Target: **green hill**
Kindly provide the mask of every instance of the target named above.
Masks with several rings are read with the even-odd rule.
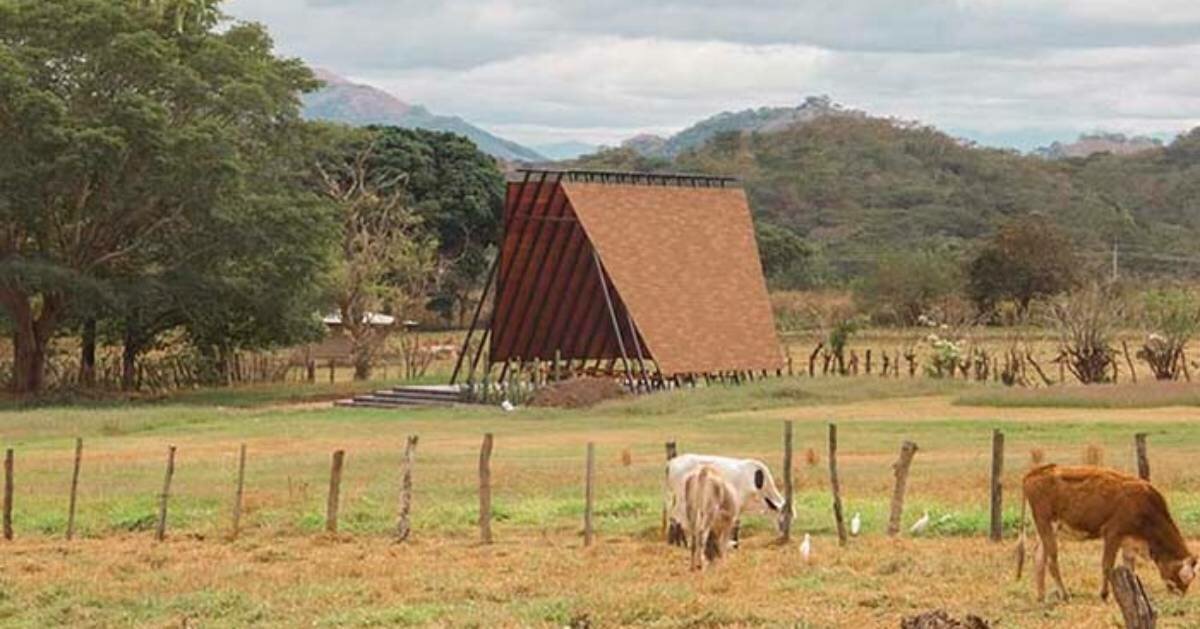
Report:
[[[576,160],[577,167],[693,171],[742,177],[756,220],[787,228],[824,253],[836,276],[847,278],[885,252],[931,246],[966,251],[1011,217],[1034,213],[1046,215],[1065,227],[1081,253],[1099,264],[1116,240],[1123,249],[1123,268],[1144,272],[1180,274],[1200,271],[1195,242],[1200,235],[1200,128],[1169,144],[1124,156],[1108,154],[1054,160],[973,145],[927,126],[859,115],[822,115],[763,131],[726,130],[713,133],[701,144],[672,156],[648,156],[629,148],[610,149]]]

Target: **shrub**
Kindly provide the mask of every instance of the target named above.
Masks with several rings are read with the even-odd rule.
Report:
[[[1057,329],[1066,367],[1084,384],[1111,382],[1116,378],[1116,351],[1111,345],[1123,316],[1122,302],[1112,289],[1093,284],[1056,301],[1052,306],[1053,323]]]
[[[1175,380],[1179,376],[1184,360],[1184,348],[1200,327],[1200,306],[1192,292],[1182,289],[1163,289],[1146,292],[1143,299],[1143,321],[1148,335],[1138,356],[1147,362],[1158,380]]]
[[[946,304],[955,300],[962,283],[958,262],[947,253],[925,249],[909,252],[896,252],[880,257],[875,267],[856,288],[855,297],[861,308],[872,315],[877,321],[914,325],[922,314],[946,310]]]

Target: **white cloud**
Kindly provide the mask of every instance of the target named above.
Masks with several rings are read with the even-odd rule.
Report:
[[[518,140],[533,142],[571,138],[610,144],[636,131],[668,132],[722,110],[798,103],[805,95],[820,94],[876,114],[914,119],[988,139],[1009,137],[1026,146],[1029,137],[1101,129],[1138,133],[1175,132],[1200,123],[1200,75],[1194,69],[1200,46],[1200,1],[1147,0],[1134,6],[1123,0],[747,0],[636,0],[232,0],[226,10],[240,18],[264,21],[275,35],[281,50],[444,113],[456,114]]]

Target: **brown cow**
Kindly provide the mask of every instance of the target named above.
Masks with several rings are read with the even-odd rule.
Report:
[[[691,569],[703,570],[709,561],[722,558],[730,544],[734,527],[739,515],[738,503],[735,490],[722,476],[718,469],[708,464],[699,466],[684,478],[684,497],[686,516],[683,526],[691,547]]]
[[[1088,466],[1061,467],[1050,463],[1036,468],[1024,476],[1020,540],[1017,551],[1018,558],[1017,579],[1021,576],[1025,553],[1025,502],[1029,505],[1040,542],[1036,563],[1036,586],[1039,601],[1045,599],[1045,574],[1047,562],[1063,600],[1069,598],[1059,570],[1055,524],[1080,533],[1087,539],[1104,538],[1101,599],[1107,599],[1111,572],[1119,549],[1124,545],[1134,545],[1145,549],[1156,564],[1169,590],[1183,595],[1197,572],[1197,558],[1188,548],[1170,514],[1163,496],[1147,481],[1108,469]]]

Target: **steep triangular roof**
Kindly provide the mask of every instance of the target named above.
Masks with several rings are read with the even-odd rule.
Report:
[[[715,178],[659,177],[642,175],[611,178],[542,173],[540,179],[510,184],[490,328],[490,361],[549,359],[635,361],[668,377],[679,374],[774,370],[783,366],[745,194],[740,188]]]

